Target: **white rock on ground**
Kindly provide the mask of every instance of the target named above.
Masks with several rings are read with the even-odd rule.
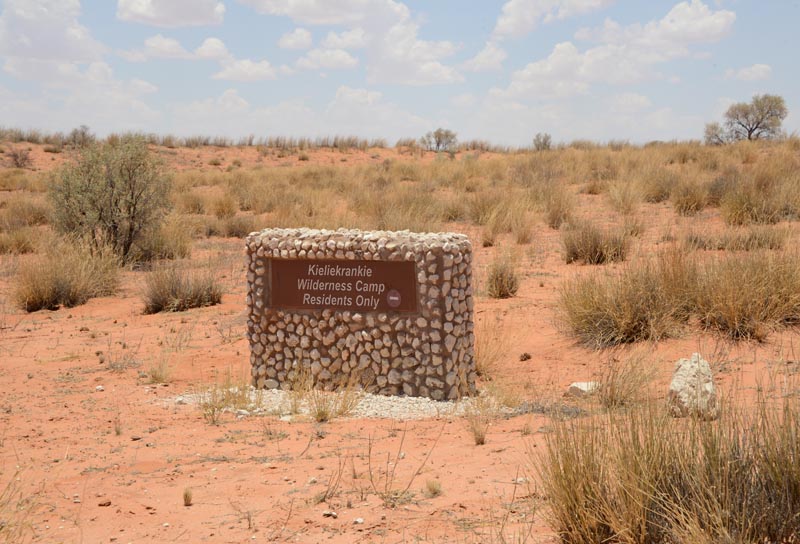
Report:
[[[670,412],[674,417],[685,417],[690,416],[708,420],[716,419],[718,416],[717,395],[712,373],[709,363],[698,353],[694,353],[690,359],[680,359],[676,364],[667,399]]]
[[[592,381],[586,382],[575,382],[571,384],[564,395],[568,397],[581,398],[588,396],[594,393],[599,389],[600,385],[598,382]]]

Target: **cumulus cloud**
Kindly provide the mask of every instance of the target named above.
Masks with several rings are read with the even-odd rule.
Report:
[[[726,78],[731,79],[735,79],[745,81],[754,81],[767,79],[771,76],[772,70],[771,66],[764,64],[754,64],[754,65],[737,69],[739,70],[730,69],[725,72]]]
[[[187,51],[177,40],[158,34],[145,40],[145,56],[160,58],[173,58],[182,59],[191,58],[192,54]]]
[[[297,28],[293,31],[285,34],[280,37],[278,44],[281,49],[307,49],[311,47],[312,43],[312,36],[310,32],[303,28]]]
[[[161,58],[195,60],[214,60],[221,61],[233,59],[224,43],[220,39],[212,37],[206,39],[192,52],[188,51],[176,40],[159,34],[146,39],[143,48],[127,51],[118,51],[120,56],[131,62],[143,62],[150,58]]]
[[[207,60],[223,60],[231,57],[223,41],[215,37],[211,37],[204,40],[202,44],[194,52],[196,58]]]
[[[344,69],[353,68],[358,64],[358,60],[346,51],[341,49],[313,49],[297,61],[297,67],[304,69]]]
[[[463,64],[464,69],[477,72],[501,69],[503,61],[507,58],[507,54],[496,42],[490,41],[485,44],[483,49],[475,56]]]
[[[322,43],[322,47],[333,49],[356,49],[366,47],[368,40],[366,33],[362,28],[355,28],[351,30],[339,33],[329,32]]]
[[[340,34],[332,33],[325,39],[324,47],[335,50],[343,50],[358,47],[367,47],[367,80],[371,83],[385,83],[409,85],[428,85],[461,82],[463,78],[454,67],[444,64],[443,60],[458,49],[452,42],[423,40],[419,38],[419,24],[412,19],[410,9],[403,3],[392,0],[239,0],[261,13],[289,17],[294,23],[309,25],[342,25],[348,29]],[[313,59],[306,59],[301,63],[308,66],[314,65]],[[369,34],[363,31],[369,27]]]
[[[242,82],[249,82],[266,80],[275,78],[275,70],[269,62],[265,60],[261,61],[253,61],[249,59],[241,59],[239,60],[234,60],[223,63],[222,70],[216,73],[212,76],[213,79]]]
[[[535,99],[564,97],[587,92],[591,84],[600,82],[616,85],[629,84],[662,76],[654,70],[658,64],[691,55],[691,45],[717,42],[729,33],[735,20],[735,14],[725,10],[714,11],[698,0],[676,4],[662,19],[642,24],[624,26],[607,19],[602,28],[585,30],[579,33],[580,39],[597,41],[601,43],[582,52],[571,42],[558,43],[547,58],[533,62],[514,73],[507,89],[492,89],[492,95],[512,99],[526,98]]]
[[[118,0],[117,9],[117,18],[121,20],[165,27],[194,26],[219,24],[223,22],[225,11],[225,6],[221,1],[215,0]]]
[[[542,22],[546,23],[592,12],[606,7],[612,4],[615,0],[508,0],[503,6],[495,26],[493,34],[496,38],[515,37],[523,36],[533,30]]]
[[[92,38],[88,29],[77,21],[81,11],[79,0],[6,0],[0,18],[0,54],[6,58],[25,58],[30,59],[81,62],[89,62],[99,60],[107,49],[104,45]]]

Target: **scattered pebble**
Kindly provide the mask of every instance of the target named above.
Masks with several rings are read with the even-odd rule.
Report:
[[[364,519],[359,517],[360,518],[356,518],[353,522],[354,524],[359,525],[364,523]]]
[[[100,385],[99,385],[94,389],[99,392],[105,391],[104,390],[104,386]]]
[[[323,517],[329,517],[335,519],[339,518],[338,517],[338,514],[334,511],[327,510],[322,512]]]

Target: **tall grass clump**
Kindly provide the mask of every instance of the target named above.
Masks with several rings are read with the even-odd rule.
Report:
[[[72,307],[83,304],[92,298],[111,295],[115,292],[119,281],[119,258],[109,249],[92,251],[85,243],[63,240],[51,246],[45,254],[21,263],[15,279],[14,298],[18,306],[26,311],[31,312],[43,309],[54,310],[61,306]]]
[[[700,269],[694,304],[696,313],[704,326],[718,331],[734,339],[747,339],[764,340],[769,331],[782,324],[799,322],[800,316],[800,259],[796,253],[777,253],[765,251],[708,260]]]
[[[581,221],[571,225],[562,232],[562,242],[565,254],[565,260],[567,264],[574,262],[582,262],[586,264],[601,264],[616,261],[623,261],[627,255],[629,246],[629,237],[623,232],[613,232],[609,230],[602,230],[587,221]]]
[[[549,191],[545,196],[544,204],[545,210],[545,221],[548,226],[553,229],[559,229],[563,223],[568,223],[574,214],[575,202],[574,196],[565,188],[561,186],[557,186]]]
[[[220,304],[223,290],[214,273],[210,270],[195,272],[184,270],[173,265],[157,268],[148,274],[144,293],[145,313],[150,314],[165,311],[184,311],[189,309]]]
[[[560,303],[561,316],[568,329],[585,345],[601,348],[644,340],[657,340],[674,335],[689,316],[691,291],[696,273],[693,264],[684,254],[677,251],[670,251],[652,259],[648,259],[633,263],[619,273],[586,275],[565,281],[561,288]]]
[[[518,273],[515,266],[511,255],[505,254],[495,258],[489,266],[487,271],[486,286],[488,296],[492,298],[501,299],[510,298],[516,295],[520,282]]]
[[[679,215],[686,216],[690,216],[695,215],[705,207],[706,203],[706,188],[698,182],[690,180],[685,180],[678,183],[673,189],[670,196],[674,209]]]
[[[800,467],[800,400],[795,396],[786,396],[781,402],[759,398],[755,407],[747,412],[727,408],[716,422],[670,418],[663,407],[651,404],[624,412],[613,412],[604,417],[555,422],[552,432],[546,435],[543,453],[531,454],[540,468],[540,481],[550,505],[549,516],[551,524],[563,543],[584,544],[603,542],[624,542],[638,544],[671,544],[677,542],[719,543],[796,542],[800,534]]]
[[[609,201],[614,209],[619,213],[625,215],[632,215],[637,209],[642,197],[636,185],[632,183],[623,181],[617,181],[609,185],[608,194]]]

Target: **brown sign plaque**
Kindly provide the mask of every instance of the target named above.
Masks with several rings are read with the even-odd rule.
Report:
[[[295,259],[270,259],[270,308],[297,310],[331,309],[364,312],[368,311],[413,313],[418,311],[416,266],[414,261],[374,261]]]

